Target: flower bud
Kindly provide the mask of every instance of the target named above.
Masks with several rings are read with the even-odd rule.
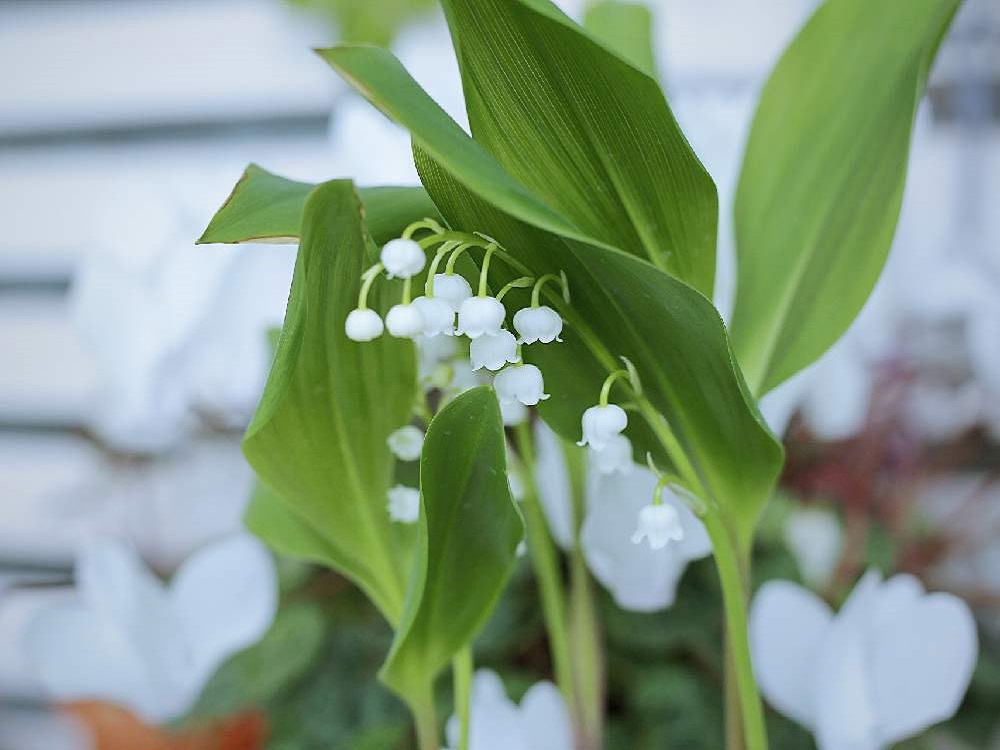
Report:
[[[375,311],[367,309],[355,309],[350,312],[345,321],[345,333],[349,339],[359,342],[367,342],[379,337],[383,333],[384,327],[383,321]]]
[[[440,334],[450,336],[454,334],[455,312],[447,301],[435,297],[420,296],[413,300],[412,304],[417,308],[423,320],[422,334],[427,337],[434,337]]]
[[[640,544],[644,540],[648,541],[650,548],[654,550],[664,548],[670,541],[681,541],[684,537],[684,532],[678,512],[671,504],[648,504],[639,511],[637,527],[631,539],[634,544]]]
[[[533,406],[544,400],[549,398],[549,394],[544,393],[544,383],[541,371],[536,366],[529,364],[508,367],[497,374],[494,380],[494,387],[501,402],[518,402],[526,406]]]
[[[406,279],[418,274],[424,267],[426,260],[424,251],[417,242],[411,239],[398,238],[388,242],[381,250],[380,258],[389,278],[397,277]]]
[[[576,443],[580,446],[588,445],[595,451],[603,451],[613,437],[621,433],[627,425],[627,414],[620,406],[613,404],[594,406],[586,409],[582,417],[582,439]]]
[[[398,304],[393,306],[386,315],[385,324],[392,336],[399,338],[413,338],[423,332],[424,320],[416,306],[412,304]]]
[[[416,523],[419,518],[420,506],[420,495],[419,490],[401,485],[396,485],[388,491],[388,510],[391,520],[403,523]]]
[[[459,310],[463,302],[471,297],[473,293],[470,283],[462,276],[456,273],[449,274],[445,273],[434,275],[433,286],[434,296],[442,299],[449,303],[455,312]]]
[[[395,456],[402,461],[416,461],[420,456],[424,439],[424,433],[418,428],[412,425],[406,425],[394,431],[387,439],[387,445]]]
[[[516,312],[513,318],[513,324],[520,337],[520,343],[529,344],[537,342],[548,343],[554,341],[562,341],[559,337],[563,327],[563,319],[553,308],[546,306],[524,308]]]
[[[468,298],[460,305],[458,316],[458,333],[474,339],[484,335],[497,335],[501,329],[506,312],[502,302],[492,297],[477,297]]]
[[[501,330],[498,334],[482,336],[471,341],[470,348],[470,354],[473,370],[478,370],[484,367],[493,371],[498,371],[508,363],[517,363],[520,359],[517,354],[517,342],[513,334],[506,330]]]

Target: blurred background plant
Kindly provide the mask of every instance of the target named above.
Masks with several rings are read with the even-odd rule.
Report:
[[[237,529],[254,480],[239,451],[238,438],[257,400],[269,362],[268,330],[281,322],[294,255],[293,247],[196,248],[191,244],[248,161],[305,181],[352,174],[361,183],[415,183],[408,137],[343,88],[307,50],[335,39],[389,44],[421,83],[460,122],[464,121],[458,78],[443,22],[432,0],[228,0],[120,3],[90,0],[0,3],[0,68],[17,72],[0,82],[6,104],[0,118],[0,345],[5,364],[0,370],[0,750],[87,746],[76,725],[46,709],[36,675],[21,646],[28,622],[71,583],[71,561],[85,541],[107,536],[127,541],[160,573],[169,574],[196,550]],[[967,0],[941,54],[918,122],[901,224],[885,275],[862,317],[826,357],[766,400],[764,412],[785,441],[789,456],[780,495],[768,510],[756,555],[755,578],[801,581],[838,606],[866,568],[908,573],[965,599],[978,615],[981,648],[970,691],[956,717],[902,748],[1000,748],[1000,214],[993,209],[1000,197],[1000,10],[989,0]],[[100,748],[403,748],[412,746],[407,713],[374,679],[392,634],[361,594],[336,574],[280,559],[281,609],[264,640],[223,664],[184,719],[157,730],[96,705],[73,705],[72,714],[96,731]],[[728,312],[732,280],[731,204],[745,132],[759,87],[781,50],[815,5],[808,0],[769,0],[752,8],[728,0],[650,4],[654,62],[685,132],[719,185],[722,222],[717,305]],[[608,748],[717,748],[723,745],[720,595],[711,560],[694,560],[684,572],[672,607],[646,614],[626,612],[601,588],[598,597],[608,661]],[[535,582],[524,562],[477,646],[477,663],[500,672],[515,700],[538,679],[552,677]],[[807,732],[770,711],[771,745],[778,750],[811,746]],[[584,2],[559,4],[579,18]]]

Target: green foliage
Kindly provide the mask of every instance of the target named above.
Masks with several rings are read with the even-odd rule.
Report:
[[[362,222],[361,205],[350,181],[334,181],[318,186],[306,201],[301,242],[286,317],[272,370],[260,404],[244,440],[244,452],[260,478],[275,494],[270,501],[259,498],[251,511],[251,522],[264,516],[267,523],[254,523],[255,530],[278,548],[327,562],[357,582],[374,600],[391,623],[397,621],[402,609],[409,547],[402,532],[391,524],[386,508],[386,494],[392,480],[394,460],[385,439],[396,428],[408,422],[416,388],[415,359],[411,342],[385,337],[368,344],[352,343],[343,333],[344,319],[356,302],[358,277],[374,258],[374,248]]]
[[[622,2],[618,0],[602,0],[587,6],[584,18],[584,26],[591,35],[644,72],[655,77],[656,69],[652,43],[652,14],[647,6],[634,2]]]
[[[523,536],[523,523],[510,495],[506,472],[506,445],[498,403],[493,390],[483,387],[466,392],[448,403],[430,422],[423,448],[420,468],[421,508],[414,571],[407,597],[406,608],[389,657],[380,675],[384,681],[404,697],[426,693],[437,675],[460,649],[469,644],[488,618],[516,563],[516,549]]]
[[[828,0],[805,26],[782,57],[764,89],[749,138],[735,204],[735,225],[739,270],[732,334],[739,360],[755,394],[763,394],[818,358],[848,327],[867,299],[885,262],[901,204],[913,117],[936,50],[961,0],[915,0],[906,3]]]
[[[401,29],[434,7],[434,0],[288,0],[294,5],[321,13],[328,18],[341,41],[371,43],[386,47]]]
[[[268,172],[257,165],[250,164],[223,205],[217,212],[197,244],[221,243],[228,244],[252,242],[296,243],[301,236],[304,205],[316,185],[287,179]],[[436,210],[422,188],[402,187],[375,187],[359,189],[368,231],[378,245],[399,235],[408,224],[423,217],[436,217]]]

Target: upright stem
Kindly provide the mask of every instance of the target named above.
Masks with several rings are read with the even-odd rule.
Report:
[[[473,659],[470,647],[465,647],[454,656],[453,663],[454,697],[456,713],[460,723],[460,733],[458,746],[455,750],[469,750],[469,746],[471,711],[471,692],[473,669]]]
[[[410,705],[413,714],[416,730],[419,750],[440,750],[441,744],[438,730],[437,719],[432,690],[429,690],[427,695],[418,703]]]
[[[744,569],[740,562],[735,541],[714,511],[709,511],[703,519],[712,543],[723,595],[726,624],[727,656],[731,658],[732,666],[729,674],[734,675],[739,699],[739,708],[742,719],[744,741],[747,750],[767,750],[767,738],[762,705],[753,672],[750,651],[747,617],[747,587]]]
[[[725,697],[725,728],[726,750],[746,750],[743,734],[743,722],[740,704],[740,694],[737,683],[731,643],[727,628],[725,634],[724,691]]]
[[[523,464],[522,481],[526,494],[521,504],[525,517],[529,552],[539,589],[543,613],[556,680],[569,706],[575,706],[577,701],[572,669],[568,635],[569,631],[565,595],[556,552],[548,531],[547,525],[539,503],[537,488],[534,479],[534,451],[530,424],[526,422],[517,427],[515,433],[519,454]]]

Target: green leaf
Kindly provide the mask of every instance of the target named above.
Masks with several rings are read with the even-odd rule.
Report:
[[[858,0],[829,0],[812,17],[784,54],[765,86],[750,134],[735,203],[735,220],[739,273],[731,336],[740,361],[755,394],[766,392],[818,358],[844,332],[866,301],[884,264],[902,201],[912,122],[935,53],[960,0],[914,0],[905,3]]]
[[[252,163],[247,168],[229,197],[210,222],[197,244],[258,242],[295,243],[300,237],[303,211],[307,198],[316,185],[290,180],[271,173]],[[375,187],[359,189],[369,233],[379,246],[399,235],[408,224],[426,217],[437,218],[436,210],[423,189],[411,187]]]
[[[278,495],[290,511],[282,524],[256,526],[266,541],[273,535],[275,546],[315,552],[361,586],[391,622],[397,622],[403,605],[407,551],[403,533],[391,523],[385,506],[395,461],[386,444],[388,434],[408,422],[416,391],[415,357],[412,342],[385,336],[364,345],[348,340],[343,329],[347,314],[355,306],[360,274],[374,259],[375,249],[363,223],[361,204],[350,181],[332,181],[315,187],[305,204],[302,236],[286,316],[273,367],[260,403],[243,442],[244,453],[262,481]],[[389,307],[388,285],[375,285],[378,309]],[[250,517],[268,511],[272,520],[280,506],[261,507],[259,500]],[[302,525],[313,531],[313,537],[304,537]],[[327,543],[320,547],[316,534]]]
[[[584,26],[589,33],[642,71],[655,78],[656,68],[652,42],[652,14],[646,6],[638,3],[615,0],[603,0],[587,6],[584,18]]]
[[[333,568],[338,567],[338,556],[335,548],[324,535],[311,526],[306,518],[296,512],[294,508],[259,481],[244,514],[244,524],[250,532],[262,539],[274,551],[285,556],[324,565]]]
[[[454,227],[495,236],[535,274],[566,271],[574,304],[566,311],[569,322],[564,344],[525,348],[525,354],[549,373],[553,398],[543,404],[543,414],[564,437],[578,439],[582,412],[596,401],[604,375],[621,366],[618,356],[624,354],[638,366],[651,405],[665,417],[705,490],[722,507],[727,508],[746,539],[769,494],[782,461],[782,447],[763,423],[735,365],[722,321],[706,297],[645,261],[608,246],[590,241],[546,211],[546,207],[451,120],[388,53],[370,48],[349,47],[323,52],[324,57],[375,104],[412,133],[421,178],[446,220]],[[654,449],[653,437],[636,417],[630,435],[646,449]]]
[[[592,37],[547,0],[443,0],[460,66],[472,134],[507,171],[589,236],[643,257],[709,296],[713,292],[718,206],[716,187],[683,135],[655,79]]]
[[[489,617],[516,564],[516,549],[524,535],[521,517],[511,497],[507,480],[504,430],[495,393],[482,386],[465,393],[448,403],[430,422],[423,448],[420,467],[421,504],[416,560],[403,618],[381,676],[384,682],[403,696],[425,693],[437,675],[460,649],[468,645]]]

